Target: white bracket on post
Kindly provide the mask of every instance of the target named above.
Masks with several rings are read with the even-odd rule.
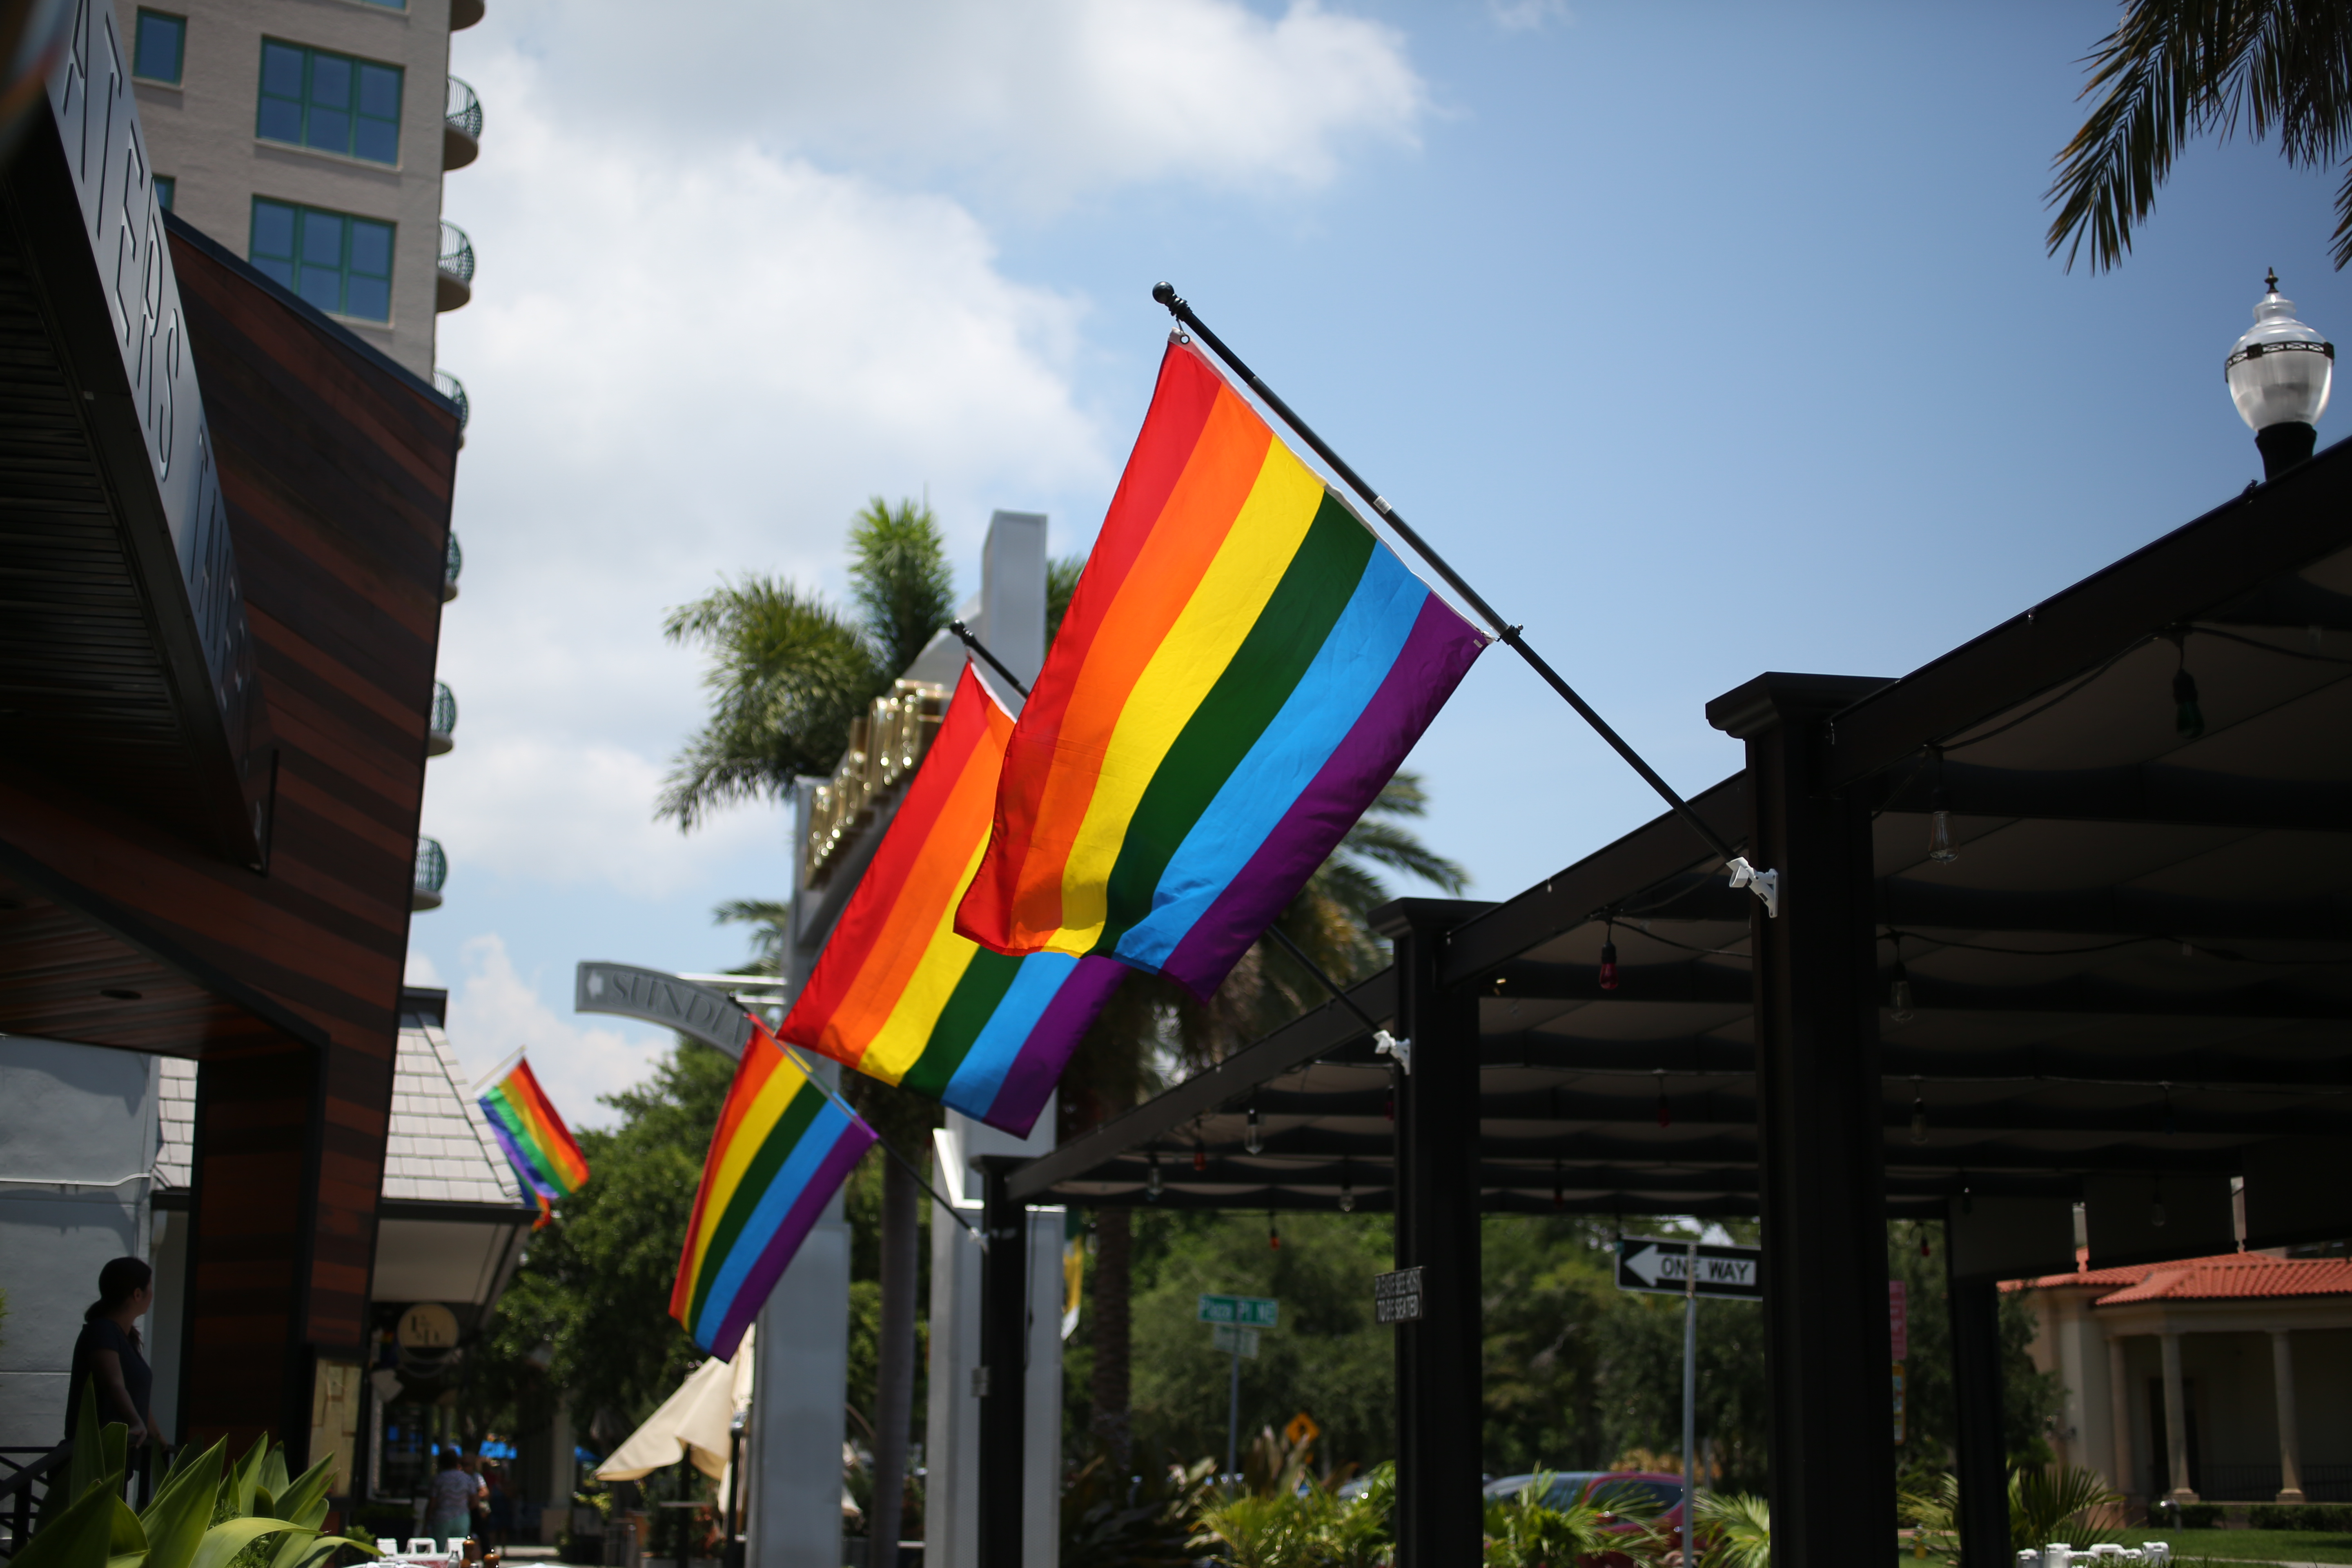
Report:
[[[1777,918],[1780,874],[1775,869],[1758,870],[1743,857],[1736,857],[1726,864],[1731,874],[1730,886],[1734,889],[1748,888],[1763,902],[1769,918]]]
[[[1373,1037],[1375,1044],[1375,1054],[1388,1056],[1393,1058],[1403,1072],[1409,1076],[1411,1071],[1412,1041],[1408,1038],[1400,1040],[1383,1029],[1375,1032]]]

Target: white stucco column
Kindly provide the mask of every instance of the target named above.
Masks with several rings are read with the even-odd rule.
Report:
[[[2135,1468],[2130,1393],[2125,1342],[2120,1336],[2107,1339],[2112,1439],[2112,1469],[2108,1481],[2113,1490],[2128,1495],[2135,1491]]]
[[[2169,1496],[2174,1502],[2191,1503],[2200,1500],[2189,1483],[2186,1405],[2181,1358],[2180,1333],[2168,1331],[2160,1333],[2163,1390],[2167,1433],[2168,1471],[2171,1485]]]
[[[2273,1367],[2282,1486],[2275,1500],[2282,1503],[2300,1503],[2305,1500],[2301,1480],[2295,1395],[2289,1330],[2276,1329],[2270,1331]]]

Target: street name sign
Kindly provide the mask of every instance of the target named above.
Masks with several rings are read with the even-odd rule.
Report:
[[[1215,1351],[1236,1354],[1244,1359],[1255,1359],[1259,1352],[1260,1330],[1222,1322],[1213,1325],[1213,1344]]]
[[[1423,1317],[1423,1267],[1416,1267],[1376,1276],[1374,1281],[1376,1322],[1385,1324],[1421,1321]]]
[[[1621,1237],[1618,1243],[1616,1282],[1620,1289],[1680,1295],[1687,1292],[1691,1255],[1689,1243],[1659,1238]],[[1693,1295],[1746,1300],[1761,1300],[1760,1247],[1702,1244],[1696,1248],[1696,1279]]]
[[[1197,1321],[1204,1322],[1255,1328],[1271,1329],[1278,1326],[1278,1303],[1276,1300],[1203,1293],[1198,1299]]]

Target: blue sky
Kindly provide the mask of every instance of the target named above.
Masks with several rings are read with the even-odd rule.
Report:
[[[2243,142],[2195,149],[2117,273],[2069,272],[2042,253],[2050,158],[2081,118],[2081,61],[2116,16],[2108,5],[1819,6],[1247,5],[1237,0],[1012,0],[985,16],[943,0],[867,7],[718,4],[661,37],[619,0],[497,0],[453,55],[487,104],[482,161],[448,179],[444,206],[482,255],[475,303],[442,320],[440,358],[474,396],[457,514],[467,571],[446,618],[442,669],[462,703],[457,751],[433,763],[425,819],[452,858],[447,905],[415,921],[411,974],[453,987],[452,1038],[478,1070],[526,1044],[561,1106],[583,1121],[663,1043],[649,1030],[569,1013],[571,965],[585,956],[701,970],[736,961],[744,942],[709,917],[720,900],[786,891],[782,813],[746,806],[689,838],[651,821],[653,790],[700,710],[697,658],[660,641],[660,615],[734,571],[783,572],[838,594],[843,523],[870,493],[930,495],[969,585],[992,507],[1047,510],[1059,551],[1089,541],[1144,406],[1168,323],[1147,290],[1167,277],[1682,789],[1701,789],[1738,764],[1703,703],[1766,668],[1896,676],[2229,497],[2260,469],[2220,374],[2270,266],[2321,331],[2352,331],[2352,291],[2326,261],[2333,182]],[[1415,755],[1435,798],[1425,837],[1500,899],[1648,818],[1654,798],[1500,648],[1486,656]]]

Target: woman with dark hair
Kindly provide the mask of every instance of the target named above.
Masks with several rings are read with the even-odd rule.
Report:
[[[74,1436],[84,1387],[94,1384],[100,1424],[126,1423],[130,1443],[134,1448],[146,1443],[156,1427],[150,1407],[153,1374],[142,1353],[136,1321],[147,1312],[152,1301],[152,1268],[136,1257],[121,1257],[106,1263],[99,1278],[100,1299],[85,1311],[85,1322],[74,1347],[69,1376],[66,1418],[67,1438]]]

